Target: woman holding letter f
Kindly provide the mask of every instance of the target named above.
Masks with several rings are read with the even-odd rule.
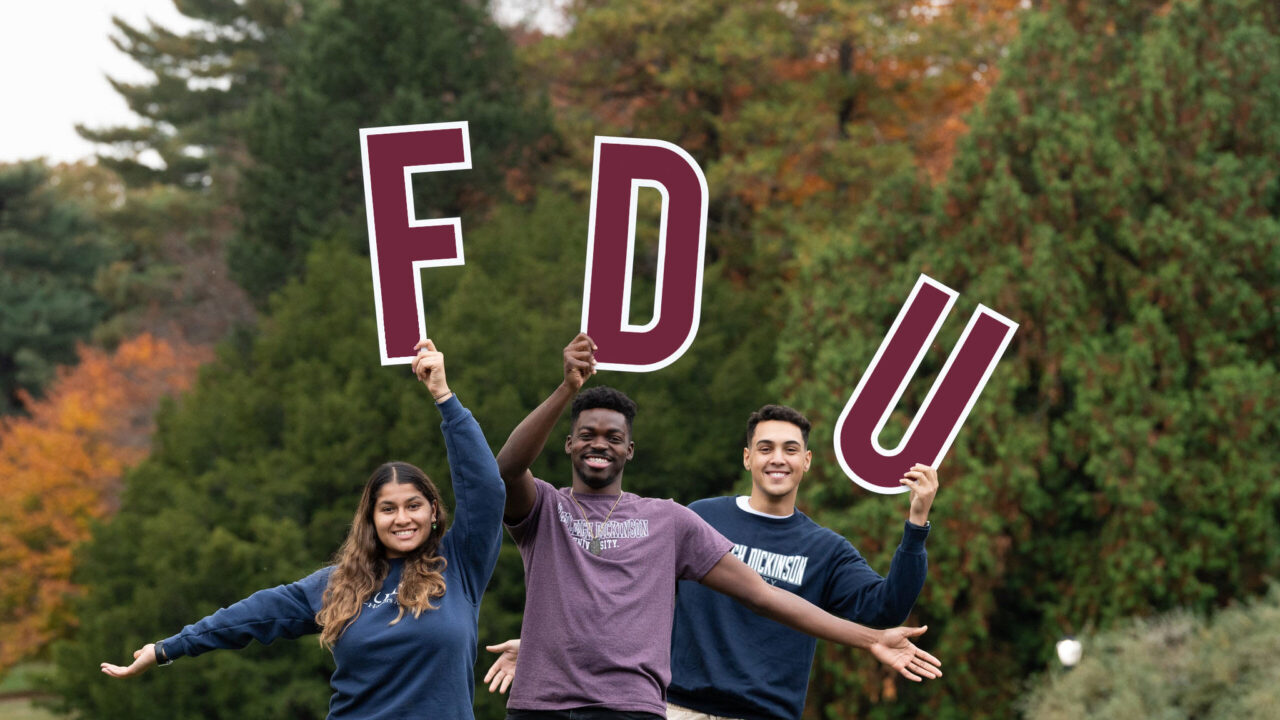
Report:
[[[135,651],[133,664],[124,667],[102,662],[101,671],[113,677],[130,677],[157,665],[216,649],[239,649],[256,639],[261,643],[319,633],[319,642],[333,653],[335,665],[328,718],[422,717],[471,720],[479,606],[498,557],[505,490],[493,455],[475,419],[447,387],[443,356],[430,340],[419,341],[412,369],[429,390],[440,412],[456,501],[455,520],[446,531],[447,512],[433,483],[421,470],[405,462],[389,462],[376,469],[366,483],[350,529],[332,564],[294,583],[262,590],[187,627],[177,634]]]

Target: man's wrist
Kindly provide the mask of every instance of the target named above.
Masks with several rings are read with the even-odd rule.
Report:
[[[870,635],[865,646],[860,649],[870,650],[873,646],[883,644],[883,639],[884,631],[879,629],[870,629]]]
[[[852,625],[851,631],[847,637],[842,643],[848,646],[863,650],[869,650],[878,643],[880,643],[883,635],[883,630],[873,628],[851,621],[845,621]]]

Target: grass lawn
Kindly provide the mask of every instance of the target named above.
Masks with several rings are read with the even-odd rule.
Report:
[[[0,679],[0,720],[52,720],[58,717],[44,710],[34,707],[30,698],[6,697],[15,693],[23,693],[33,689],[33,679],[36,675],[51,670],[52,666],[46,663],[25,663],[14,667],[10,672]]]
[[[0,720],[52,720],[63,717],[58,716],[33,706],[30,700],[22,699],[0,699]]]
[[[8,673],[0,677],[0,696],[17,692],[23,692],[32,690],[35,676],[52,670],[53,666],[49,663],[30,662],[18,664]]]

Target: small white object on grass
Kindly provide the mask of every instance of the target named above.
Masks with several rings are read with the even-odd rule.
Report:
[[[1071,637],[1067,637],[1056,644],[1056,650],[1059,659],[1065,667],[1071,668],[1078,664],[1082,655],[1082,646],[1080,642]]]

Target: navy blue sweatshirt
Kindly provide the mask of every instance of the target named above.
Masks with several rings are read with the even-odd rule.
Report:
[[[332,650],[337,668],[329,680],[333,689],[328,716],[332,720],[351,718],[395,720],[417,718],[470,720],[473,716],[474,672],[478,641],[478,615],[481,597],[495,566],[500,545],[505,489],[494,458],[476,421],[454,396],[440,405],[456,503],[454,521],[442,540],[440,553],[448,562],[443,574],[447,591],[416,619],[409,610],[397,624],[389,625],[399,612],[396,596],[404,560],[392,559],[390,571],[380,590],[367,600],[357,620],[339,637]],[[332,567],[326,567],[296,582],[258,592],[191,625],[162,642],[167,657],[195,656],[213,649],[242,648],[254,639],[267,645],[277,638],[293,638],[320,632],[315,620]]]
[[[754,613],[731,598],[692,581],[679,582],[672,636],[672,680],[668,689],[669,702],[708,714],[751,720],[782,718],[800,720],[817,640]],[[815,523],[798,509],[788,518],[765,517],[742,510],[733,496],[699,500],[688,506],[736,545],[732,551],[770,583],[792,592],[831,613],[874,627],[896,626],[905,620],[922,588],[928,567],[924,545],[929,529],[908,523],[886,579],[878,575],[844,537]]]

